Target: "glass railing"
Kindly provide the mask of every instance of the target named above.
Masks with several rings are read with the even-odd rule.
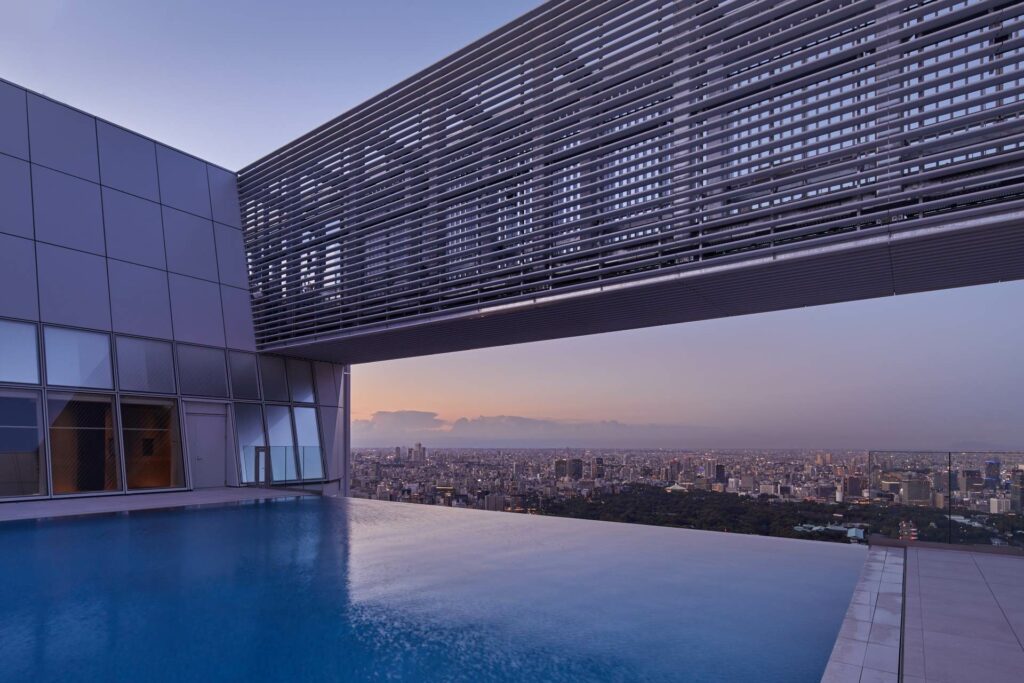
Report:
[[[1024,547],[1024,452],[942,452],[874,451],[869,453],[867,487],[862,493],[864,503],[878,508],[871,533],[905,541]]]
[[[322,449],[318,446],[305,446],[297,449],[293,447],[265,447],[247,446],[242,449],[240,463],[242,483],[248,485],[279,485],[312,482],[321,482],[324,478],[324,470]]]
[[[324,477],[322,453],[320,446],[305,446],[299,448],[300,466],[301,476],[303,480],[322,480]]]

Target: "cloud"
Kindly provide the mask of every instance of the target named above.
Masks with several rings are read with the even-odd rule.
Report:
[[[558,420],[505,415],[469,417],[447,420],[432,411],[402,410],[376,412],[369,419],[353,420],[353,446],[358,448],[406,446],[421,442],[429,447],[496,448],[664,448],[675,449],[720,448],[807,448],[989,450],[1008,449],[1012,439],[993,430],[968,443],[958,429],[908,429],[896,419],[866,428],[862,425],[831,424],[822,420],[806,420],[799,416],[775,425],[708,426],[683,424],[625,423],[613,420],[597,421]]]
[[[438,414],[434,412],[404,410],[402,411],[379,411],[373,414],[370,419],[362,420],[352,420],[353,438],[358,439],[367,439],[384,438],[388,439],[393,443],[396,438],[405,439],[419,435],[435,434],[448,428],[449,424],[438,418]]]
[[[353,421],[353,446],[358,447],[387,447],[421,442],[437,447],[675,447],[683,444],[710,443],[722,436],[717,430],[683,425],[629,424],[616,421],[566,421],[515,416],[481,416],[473,418],[462,417],[453,421],[442,420],[435,412],[406,410],[377,412],[369,419]]]

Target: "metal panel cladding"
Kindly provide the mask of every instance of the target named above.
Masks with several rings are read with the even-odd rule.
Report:
[[[341,339],[429,320],[444,319],[712,266],[741,266],[798,252],[925,231],[1003,222],[1022,207],[1024,3],[991,0],[779,1],[554,0],[246,168],[239,176],[258,341],[264,348],[333,338]]]

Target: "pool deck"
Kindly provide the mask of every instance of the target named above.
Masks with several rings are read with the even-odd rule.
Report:
[[[67,517],[170,508],[175,508],[248,502],[260,500],[305,496],[314,494],[293,490],[250,488],[233,488],[223,487],[181,492],[172,492],[135,495],[120,495],[10,502],[0,503],[0,522]]]
[[[941,550],[909,547],[907,551],[907,607],[904,625],[904,680],[908,683],[944,683],[954,681],[997,683],[1024,681],[1024,557],[976,552]]]
[[[1024,670],[1024,556],[910,545],[906,548],[871,547],[821,683],[946,683],[969,681],[996,683],[1021,681]]]

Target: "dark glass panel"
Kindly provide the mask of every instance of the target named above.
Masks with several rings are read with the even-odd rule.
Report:
[[[103,491],[115,491],[120,489],[120,476],[112,397],[80,394],[51,394],[47,397],[52,471],[54,492],[58,494]]]
[[[147,340],[120,337],[116,340],[119,385],[122,390],[161,393],[175,393],[175,384],[172,347],[169,343]]]
[[[256,481],[256,448],[266,446],[264,433],[262,409],[260,405],[254,404],[236,403],[235,408],[235,416],[241,473],[243,483],[252,483]],[[261,472],[260,481],[265,481],[265,474]],[[260,467],[265,469],[265,464],[260,460]]]
[[[175,402],[151,400],[136,398],[121,398],[122,429],[125,457],[126,478],[129,489],[181,488],[185,486],[184,470],[182,462],[177,410]]]
[[[289,358],[287,362],[287,374],[292,402],[315,403],[312,371],[309,361]]]
[[[259,358],[264,396],[265,400],[287,402],[289,397],[284,359],[280,357],[263,355]]]
[[[256,355],[252,354],[239,352],[229,352],[229,362],[233,397],[237,399],[251,399],[256,400],[260,398]]]
[[[182,394],[220,398],[226,398],[228,394],[227,379],[224,350],[183,345],[178,345],[179,376]]]
[[[43,443],[41,401],[39,395],[33,392],[0,391],[0,497],[39,495],[46,493],[45,472],[42,461]]]

